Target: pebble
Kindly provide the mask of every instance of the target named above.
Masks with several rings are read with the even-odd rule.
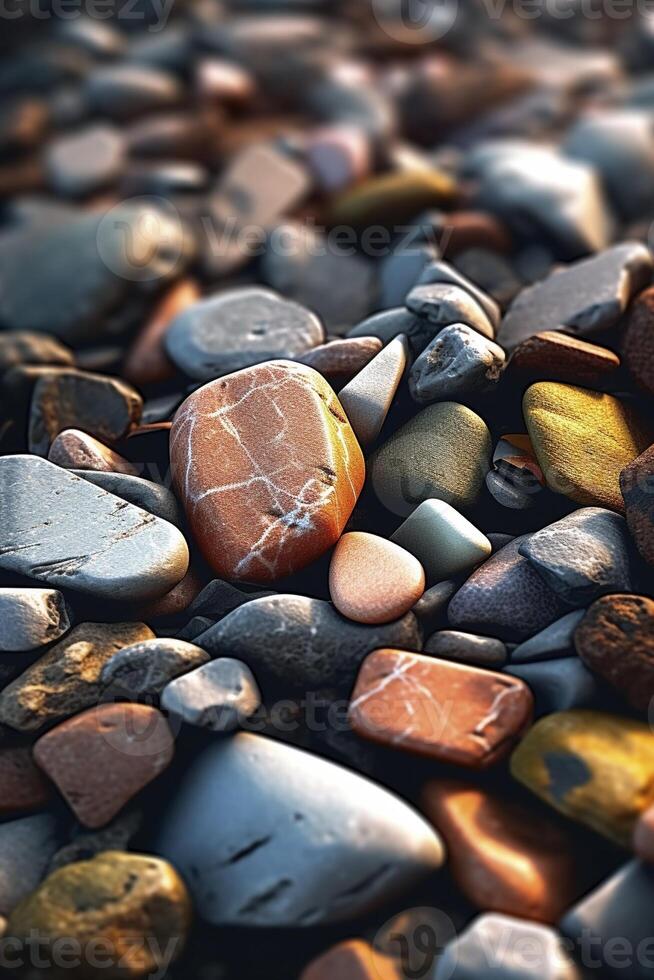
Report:
[[[0,826],[0,915],[7,916],[38,886],[45,873],[51,858],[59,846],[60,841],[55,816],[50,813],[27,816],[4,822]]]
[[[126,810],[105,827],[98,830],[89,830],[76,823],[71,831],[69,838],[57,851],[51,860],[48,869],[48,874],[79,861],[89,861],[101,852],[112,851],[125,851],[132,845],[132,841],[140,830],[143,822],[143,815],[141,810],[135,807]]]
[[[185,540],[176,528],[59,467],[34,456],[5,456],[0,459],[0,567],[42,581],[105,598],[135,601],[162,595],[182,579],[188,569],[189,555]]]
[[[409,516],[391,536],[391,540],[416,556],[423,566],[429,582],[440,582],[470,570],[490,556],[492,548],[488,538],[452,506],[443,500],[427,499],[418,505]]]
[[[30,364],[69,367],[74,366],[75,358],[73,351],[54,337],[44,333],[35,333],[24,331],[4,331],[0,336],[0,374],[17,365]]]
[[[240,661],[226,657],[210,661],[169,682],[162,693],[161,704],[164,710],[185,723],[216,732],[230,732],[237,729],[258,710],[261,704],[261,696],[254,678],[248,667]]]
[[[174,375],[174,366],[166,354],[164,343],[165,334],[175,318],[199,301],[201,293],[198,285],[193,279],[185,278],[169,287],[151,313],[129,348],[122,365],[122,374],[132,385],[141,386],[165,382]]]
[[[638,295],[629,308],[626,325],[621,340],[621,349],[624,363],[640,391],[650,396],[654,395],[654,342],[652,338],[654,322],[654,288],[650,287]]]
[[[647,724],[625,717],[587,710],[573,710],[548,715],[540,719],[527,733],[511,757],[511,772],[516,779],[554,808],[623,846],[629,847],[637,818],[654,800],[652,788],[654,775],[654,735]]]
[[[446,283],[437,283],[415,286],[406,297],[406,305],[409,311],[428,320],[433,327],[441,328],[454,324],[466,324],[485,337],[493,340],[495,333],[492,324],[483,308],[468,291],[457,285]]]
[[[587,507],[578,509],[560,520],[535,532],[520,547],[520,554],[527,558],[551,589],[572,605],[584,606],[601,595],[612,592],[632,592],[631,547],[625,519],[620,515],[599,507]]]
[[[639,818],[636,824],[633,837],[633,848],[636,855],[640,860],[649,864],[654,863],[654,805],[643,812]]]
[[[364,660],[351,697],[349,713],[350,724],[357,734],[377,742],[443,762],[476,769],[494,765],[508,753],[513,743],[531,723],[532,698],[528,689],[522,682],[491,671],[391,649],[379,649]]]
[[[409,611],[424,592],[425,574],[422,566],[416,558],[402,547],[381,537],[365,532],[347,532],[337,543],[332,556],[329,571],[329,588],[332,601],[339,612],[347,618],[359,623],[374,624],[388,623],[399,618]]]
[[[369,652],[379,647],[390,646],[417,650],[421,644],[421,634],[413,613],[408,613],[398,621],[377,626],[354,623],[340,616],[331,603],[309,597],[285,594],[255,599],[240,606],[198,638],[198,642],[212,657],[233,656],[244,662],[253,670],[267,691],[267,681],[295,689],[334,687],[350,689],[360,663]]]
[[[521,549],[528,539],[527,535],[518,537],[502,548],[475,570],[454,596],[447,611],[452,628],[492,635],[504,640],[521,641],[540,631],[562,616],[567,608],[560,598],[553,592],[526,558],[522,556]]]
[[[654,429],[647,419],[638,415],[631,406],[610,395],[552,382],[541,382],[531,386],[524,395],[523,406],[525,420],[539,464],[549,487],[583,505],[605,507],[620,512],[625,510],[619,483],[620,472],[654,441]]]
[[[506,668],[506,673],[520,679],[529,687],[534,697],[536,717],[577,708],[593,707],[599,698],[598,684],[596,678],[584,665],[578,657],[571,657],[552,659],[523,664],[512,665]]]
[[[536,662],[542,660],[551,660],[575,655],[574,634],[576,628],[584,616],[585,610],[581,609],[566,614],[546,628],[518,645],[511,653],[511,664],[518,664]]]
[[[55,784],[81,824],[92,829],[104,826],[145,786],[158,776],[171,762],[174,750],[174,741],[165,718],[155,708],[137,704],[105,704],[90,709],[63,722],[38,739],[34,747],[34,759]]]
[[[478,635],[451,630],[443,629],[431,634],[423,647],[423,653],[442,659],[449,660],[479,667],[485,667],[499,669],[504,666],[508,658],[507,647],[502,641],[492,637]]]
[[[119,121],[131,119],[137,116],[176,107],[182,99],[182,89],[180,83],[173,74],[150,67],[121,63],[97,68],[88,76],[84,88],[84,95],[91,112]]]
[[[53,955],[59,947],[67,965],[64,973],[78,980],[89,975],[86,962],[102,962],[100,972],[109,977],[146,977],[166,969],[181,955],[191,924],[191,906],[186,886],[172,865],[151,856],[108,850],[89,859],[70,864],[53,872],[13,912],[9,919],[6,935],[24,944],[27,952],[35,934],[43,938],[45,955]],[[81,958],[82,966],[71,968],[70,948]]]
[[[429,635],[435,630],[445,625],[447,608],[450,600],[457,588],[457,583],[451,580],[438,583],[425,591],[412,610],[417,619],[424,634]]]
[[[300,362],[312,368],[332,383],[336,383],[350,380],[365,368],[382,349],[383,343],[378,337],[370,337],[337,339],[316,347],[296,359]]]
[[[580,658],[592,672],[598,675],[620,693],[634,709],[645,712],[649,710],[654,694],[654,600],[645,596],[633,595],[607,595],[594,602],[586,612],[574,635],[575,648]]]
[[[356,182],[368,177],[371,167],[371,150],[370,141],[359,128],[344,126],[330,126],[318,129],[308,134],[304,149],[306,161],[316,185],[325,193],[332,193],[346,190]]]
[[[45,155],[45,166],[49,184],[54,191],[64,197],[84,197],[102,190],[117,180],[125,163],[126,149],[124,137],[117,128],[104,124],[91,124],[77,131],[59,136],[48,145]]]
[[[105,472],[93,470],[73,470],[75,475],[116,496],[178,527],[182,524],[181,509],[172,491],[158,483],[124,472]]]
[[[277,579],[310,563],[337,541],[354,506],[364,481],[364,460],[354,434],[331,388],[318,373],[307,367],[281,360],[238,372],[199,389],[186,400],[176,414],[171,433],[171,465],[174,482],[198,544],[213,569],[224,578],[264,582]],[[221,469],[216,473],[215,458],[221,458]]]
[[[43,774],[33,761],[31,747],[26,746],[0,748],[0,814],[3,818],[16,815],[22,812],[43,809],[52,799],[51,789]]]
[[[434,980],[477,980],[484,975],[501,980],[583,980],[573,960],[569,958],[558,932],[544,925],[500,914],[486,914],[476,918],[459,937],[446,947],[435,969]]]
[[[80,474],[88,470],[135,476],[138,474],[138,467],[92,436],[78,429],[65,429],[56,436],[50,446],[47,456],[49,461],[61,467],[74,470]]]
[[[421,502],[430,498],[442,499],[456,509],[465,511],[471,509],[478,499],[489,464],[491,452],[491,437],[485,422],[469,408],[455,402],[442,402],[423,409],[393,434],[377,451],[370,463],[372,486],[377,497],[386,508],[405,517]]]
[[[58,591],[49,589],[0,587],[0,618],[3,627],[0,636],[0,653],[27,651],[50,644],[65,634],[71,627],[70,613],[63,595]]]
[[[379,271],[380,287],[380,294],[379,303],[380,309],[386,310],[403,305],[408,293],[418,281],[425,268],[430,266],[434,260],[438,258],[438,251],[435,246],[429,243],[412,242],[410,246],[392,250],[381,262]]]
[[[647,248],[639,242],[626,242],[612,247],[592,257],[583,259],[549,275],[546,279],[521,291],[509,308],[502,321],[497,340],[504,349],[511,352],[523,341],[543,331],[563,329],[574,336],[585,338],[590,337],[616,326],[633,296],[648,284],[653,272],[653,259]]]
[[[220,579],[212,579],[199,593],[189,608],[189,613],[193,615],[208,616],[216,621],[241,605],[252,600],[263,596],[274,595],[274,592],[251,588],[246,591]]]
[[[497,302],[486,292],[478,286],[454,266],[442,261],[434,261],[424,268],[416,281],[416,285],[439,284],[447,283],[460,287],[470,294],[473,298],[484,311],[494,330],[498,329],[501,319],[501,311]]]
[[[438,400],[449,399],[485,391],[499,380],[504,366],[505,358],[503,350],[496,344],[465,324],[453,324],[444,328],[425,349],[412,366],[409,378],[409,386],[413,399],[420,404]]]
[[[413,355],[418,356],[424,348],[441,328],[410,312],[403,307],[399,307],[374,314],[350,329],[347,334],[348,339],[372,336],[376,337],[386,344],[403,333],[407,338]]]
[[[621,362],[617,354],[606,348],[580,339],[559,331],[546,330],[525,339],[515,347],[508,368],[521,379],[555,381],[579,385],[593,389],[603,386],[612,380]]]
[[[132,701],[146,700],[158,697],[167,685],[176,678],[207,663],[209,659],[208,654],[198,646],[178,638],[157,637],[126,645],[112,654],[103,664],[100,677],[104,698],[109,695],[125,697]]]
[[[339,400],[361,446],[365,449],[377,440],[407,366],[409,353],[407,340],[404,335],[399,335],[387,344],[339,393]]]
[[[448,175],[438,170],[413,170],[373,176],[337,197],[331,208],[330,223],[364,228],[376,225],[390,226],[405,224],[422,211],[444,204],[452,200],[455,192],[454,183]]]
[[[442,836],[448,849],[449,868],[458,887],[472,904],[483,911],[496,912],[545,923],[554,923],[582,892],[571,836],[561,825],[521,803],[505,799],[502,794],[452,779],[432,779],[423,787],[420,807]]]
[[[212,741],[196,756],[162,817],[154,850],[172,863],[188,883],[199,917],[215,925],[282,927],[348,922],[384,903],[390,894],[400,894],[439,868],[445,856],[438,835],[408,805],[379,786],[335,764],[277,741],[242,732],[228,740]]]
[[[138,424],[142,410],[143,402],[141,397],[132,386],[117,379],[70,369],[57,369],[43,375],[36,383],[32,396],[29,426],[29,438],[30,452],[46,456],[51,443],[64,429],[79,428],[103,441],[113,442],[124,436],[133,425]]]
[[[620,472],[620,487],[624,503],[628,528],[632,538],[640,554],[648,564],[654,564],[654,533],[652,529],[654,517],[654,505],[652,495],[652,487],[654,487],[654,447],[649,447]]]
[[[354,939],[344,941],[332,947],[312,961],[301,974],[300,980],[402,980],[392,959],[379,952],[363,940]]]

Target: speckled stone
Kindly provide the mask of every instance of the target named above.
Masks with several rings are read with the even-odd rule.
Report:
[[[647,724],[628,718],[592,711],[574,710],[547,715],[532,727],[512,755],[511,772],[516,779],[563,814],[589,826],[601,834],[624,846],[629,846],[636,821],[644,810],[654,802],[654,735]]]
[[[441,499],[455,508],[466,511],[474,505],[480,493],[489,464],[491,452],[491,438],[485,422],[469,408],[454,402],[442,402],[423,409],[389,438],[375,454],[370,464],[372,488],[382,504],[394,513],[406,517],[421,502],[430,498]]]
[[[371,445],[379,435],[407,366],[408,354],[408,343],[405,335],[400,335],[387,344],[339,393],[339,400],[359,442],[365,448]]]
[[[413,364],[409,377],[409,386],[413,399],[419,403],[424,403],[467,395],[487,390],[500,379],[505,360],[504,352],[499,346],[465,324],[453,324],[446,327],[436,336]]]
[[[522,380],[547,380],[579,385],[593,389],[606,383],[615,373],[620,364],[620,358],[613,351],[558,331],[548,330],[535,334],[521,342],[514,350],[508,368],[513,377],[517,376]]]
[[[654,564],[654,446],[651,446],[620,472],[620,487],[625,506],[627,523],[632,537],[640,554],[648,564]]]
[[[329,586],[331,598],[337,610],[343,615],[356,622],[372,624],[390,622],[399,618],[409,611],[424,592],[425,576],[422,566],[416,558],[402,547],[384,538],[365,532],[348,532],[341,537],[334,550],[329,568]]]
[[[415,286],[406,298],[406,307],[413,313],[428,320],[433,326],[441,329],[452,324],[465,324],[491,340],[495,337],[495,331],[484,309],[468,291],[459,286],[446,283],[431,284]]]
[[[7,935],[25,943],[27,951],[30,938],[36,932],[42,939],[46,951],[59,940],[62,948],[80,950],[81,967],[70,967],[70,958],[66,956],[66,967],[49,974],[59,980],[65,976],[80,980],[89,976],[87,964],[94,956],[104,964],[100,972],[109,980],[136,980],[166,969],[182,952],[191,923],[191,905],[185,884],[172,866],[151,856],[108,850],[89,860],[71,864],[54,872],[14,910],[7,927]]]
[[[173,680],[165,686],[161,700],[162,708],[183,722],[215,732],[228,732],[236,730],[241,724],[257,711],[261,704],[261,696],[253,675],[245,664],[232,658],[219,658],[194,669]]]
[[[299,362],[313,368],[331,382],[348,381],[356,375],[381,351],[383,344],[377,336],[337,339],[318,346],[297,358]]]
[[[171,433],[171,464],[174,481],[196,540],[208,562],[222,578],[271,582],[305,566],[337,542],[364,483],[364,462],[360,447],[337,399],[327,382],[311,368],[285,361],[273,361],[208,384],[190,396],[176,414]],[[217,471],[215,459],[222,459]]]
[[[63,468],[82,471],[86,470],[126,474],[136,476],[139,472],[138,467],[92,436],[78,429],[67,429],[58,434],[53,441],[47,455],[49,461]]]
[[[145,705],[121,703],[99,705],[63,722],[38,739],[34,747],[34,759],[56,785],[81,823],[88,828],[103,827],[118,813],[131,798],[160,774],[172,760],[174,749],[173,737],[164,716],[154,708]]]
[[[0,747],[0,814],[3,818],[25,812],[42,809],[49,803],[52,797],[51,787],[41,771],[34,763],[30,746]]]
[[[520,536],[501,549],[476,570],[461,587],[450,602],[448,617],[453,628],[492,635],[504,640],[521,641],[540,631],[562,615],[568,608],[520,553],[520,549],[528,536]]]
[[[63,595],[57,590],[1,587],[0,592],[0,620],[2,627],[0,634],[0,652],[12,652],[27,651],[44,646],[57,640],[69,630],[71,625],[68,609]]]
[[[419,505],[391,536],[391,540],[415,555],[424,567],[429,581],[434,582],[442,581],[469,570],[489,557],[492,549],[489,541],[472,523],[443,500],[427,499]]]
[[[468,768],[485,768],[498,762],[509,752],[513,743],[530,723],[532,710],[532,697],[527,687],[520,681],[495,672],[392,649],[378,649],[368,656],[363,663],[351,696],[349,712],[350,725],[357,734],[387,746]]]
[[[523,406],[524,416],[538,461],[550,489],[563,494],[583,505],[607,507],[620,513],[624,509],[619,483],[620,472],[654,441],[654,427],[629,406],[613,396],[553,382],[541,382],[531,386],[524,395]]]
[[[277,741],[245,732],[228,739],[212,739],[191,763],[162,817],[153,850],[167,858],[188,881],[198,916],[215,925],[286,927],[348,922],[385,904],[392,895],[400,894],[440,867],[444,857],[439,837],[411,808],[383,788],[340,766]]]
[[[210,658],[206,652],[194,644],[167,637],[156,637],[126,646],[111,655],[102,668],[100,680],[107,698],[110,694],[125,697],[135,701],[156,698],[173,679],[207,663]]]
[[[48,812],[24,817],[0,823],[0,915],[6,916],[38,886],[45,873],[51,858],[59,846],[60,840],[56,817]]]
[[[431,634],[424,645],[423,653],[439,658],[475,666],[499,669],[505,664],[508,658],[507,646],[501,641],[493,637],[483,636],[452,630],[442,629]]]

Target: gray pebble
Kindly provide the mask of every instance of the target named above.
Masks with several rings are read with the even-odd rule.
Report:
[[[171,681],[164,689],[161,700],[162,707],[183,722],[216,732],[230,732],[239,728],[243,722],[256,712],[261,704],[261,696],[254,677],[246,665],[236,659],[224,657],[209,662]]]
[[[161,637],[137,643],[118,651],[107,662],[102,669],[101,682],[105,687],[105,696],[109,695],[126,697],[131,700],[150,699],[159,695],[172,680],[207,663],[209,656],[203,649],[179,639]]]
[[[505,672],[524,681],[534,694],[536,716],[544,715],[576,708],[592,707],[598,698],[598,683],[596,678],[585,666],[578,657],[566,657],[529,663],[520,664],[506,668]]]
[[[70,470],[73,474],[121,498],[178,527],[182,524],[181,510],[174,493],[162,485],[143,478],[120,473],[83,470]]]
[[[407,293],[421,280],[421,276],[425,269],[430,267],[438,257],[437,250],[433,245],[426,243],[421,245],[415,244],[393,252],[382,260],[379,273],[380,279],[380,309],[386,310],[403,304]]]
[[[420,404],[438,400],[443,400],[486,390],[499,380],[505,361],[503,349],[466,324],[453,324],[444,328],[431,342],[412,366],[409,377],[409,386],[413,399]]]
[[[244,591],[225,581],[218,579],[213,579],[199,593],[188,608],[189,616],[207,616],[215,621],[222,618],[235,609],[247,602],[260,597],[274,594],[275,593],[259,589],[249,592]]]
[[[423,648],[423,652],[442,659],[455,661],[480,667],[499,668],[503,667],[507,660],[507,649],[505,644],[500,640],[493,637],[483,636],[451,630],[441,630],[432,634],[427,640]]]
[[[120,131],[110,125],[92,124],[81,130],[60,136],[48,145],[45,155],[45,165],[50,185],[55,192],[65,197],[82,197],[101,190],[116,181],[124,165],[126,154],[125,141]]]
[[[8,916],[16,905],[37,887],[45,875],[50,861],[60,843],[57,836],[55,816],[49,814],[38,814],[0,824],[0,915]]]
[[[445,261],[435,261],[424,268],[420,276],[416,281],[415,285],[421,285],[441,283],[447,283],[458,286],[468,292],[482,308],[486,314],[494,329],[498,328],[501,317],[501,311],[497,302],[482,289],[456,268]]]
[[[0,620],[2,627],[0,634],[0,653],[26,651],[50,644],[65,634],[70,628],[69,612],[62,594],[56,590],[33,588],[0,588]]]
[[[196,639],[204,633],[214,625],[215,621],[209,617],[203,616],[193,616],[175,635],[176,640],[190,642]]]
[[[485,482],[487,490],[497,504],[510,510],[522,511],[531,509],[537,501],[537,495],[541,488],[532,487],[526,488],[518,485],[496,470],[492,470],[486,473]]]
[[[511,656],[511,664],[517,664],[528,663],[576,655],[573,638],[575,630],[585,613],[584,609],[570,612],[515,648]]]
[[[412,609],[424,634],[428,636],[440,627],[444,626],[447,618],[447,608],[450,600],[458,588],[458,583],[451,580],[440,582],[426,590]]]
[[[139,115],[171,108],[179,104],[183,94],[181,83],[170,73],[145,67],[124,63],[95,69],[88,77],[84,87],[84,93],[91,112],[118,120],[130,119]]]
[[[362,321],[347,332],[347,338],[372,336],[379,338],[385,344],[401,334],[406,335],[414,355],[419,354],[441,328],[433,325],[428,321],[410,312],[403,307],[399,307],[380,312]]]
[[[406,306],[412,312],[427,319],[435,326],[441,328],[452,324],[465,323],[492,340],[495,333],[492,325],[481,305],[465,290],[459,286],[446,283],[435,283],[437,284],[415,286],[406,298]]]

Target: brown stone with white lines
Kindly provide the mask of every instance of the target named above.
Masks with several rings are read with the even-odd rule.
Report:
[[[359,735],[382,744],[457,765],[473,768],[485,768],[497,762],[509,752],[515,740],[530,724],[533,706],[532,694],[524,683],[507,675],[398,650],[380,649],[370,654],[363,663],[351,699],[349,714],[351,726]]]
[[[183,502],[193,532],[203,554],[220,577],[261,582],[273,581],[301,568],[322,554],[339,539],[364,483],[365,467],[362,452],[338,399],[326,381],[313,369],[296,363],[278,360],[247,368],[207,384],[189,396],[177,412],[171,433],[171,465],[175,486]]]

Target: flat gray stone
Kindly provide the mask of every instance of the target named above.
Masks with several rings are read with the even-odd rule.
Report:
[[[63,595],[56,590],[33,588],[0,588],[0,652],[15,652],[32,650],[55,641],[69,630],[71,625],[69,614]]]
[[[613,592],[632,592],[632,586],[630,537],[625,519],[620,515],[606,509],[597,507],[586,507],[575,511],[556,522],[536,532],[523,542],[519,553],[528,559],[534,568],[549,586],[568,603],[575,605],[587,605],[599,596]]]
[[[542,660],[547,660],[576,655],[574,644],[574,633],[577,626],[585,615],[585,608],[568,613],[529,639],[520,644],[511,653],[511,664],[531,663]]]
[[[111,600],[134,601],[162,596],[183,578],[188,568],[189,554],[185,539],[177,528],[57,466],[36,456],[19,455],[0,457],[0,567],[55,586],[61,586]]]
[[[317,316],[298,304],[260,287],[244,287],[225,291],[195,303],[176,317],[165,334],[166,350],[175,364],[191,378],[209,380],[271,359],[292,358],[322,343],[325,338],[323,328]]]
[[[428,345],[412,366],[409,377],[409,389],[414,400],[421,404],[473,394],[487,390],[499,381],[505,362],[505,354],[501,347],[466,324],[451,324],[443,329]]]
[[[209,655],[198,646],[177,638],[159,637],[134,644],[117,651],[104,665],[101,675],[101,683],[105,688],[105,696],[112,695],[126,697],[134,701],[144,698],[149,701],[160,695],[166,686],[176,678],[209,662]]]
[[[349,920],[369,912],[436,870],[444,860],[441,842],[429,825],[402,801],[375,784],[335,764],[282,743],[247,733],[240,733],[229,739],[212,742],[193,762],[162,815],[161,828],[152,850],[170,861],[187,882],[199,917],[213,924],[265,927],[303,927]]]
[[[422,502],[396,530],[391,536],[391,540],[418,558],[425,570],[428,581],[439,582],[467,572],[490,556],[492,548],[489,540],[474,524],[443,500],[429,499]]]
[[[474,299],[468,291],[456,285],[447,283],[436,283],[424,285],[415,286],[406,298],[406,306],[412,312],[426,319],[436,327],[442,328],[455,323],[465,323],[491,340],[496,336],[493,326],[482,306]]]
[[[422,271],[420,276],[416,280],[415,285],[422,285],[440,283],[449,283],[461,287],[472,296],[485,312],[494,329],[498,328],[501,318],[501,311],[497,302],[489,295],[455,267],[444,261],[435,261],[425,267]]]
[[[427,640],[422,651],[435,657],[480,667],[485,667],[498,669],[504,666],[508,658],[507,647],[502,641],[493,637],[482,636],[453,630],[441,630],[432,634]]]
[[[403,334],[390,341],[339,393],[339,400],[359,442],[364,449],[370,446],[378,437],[405,371],[409,355],[407,339]]]
[[[181,510],[174,494],[167,488],[144,478],[120,473],[72,469],[72,473],[81,478],[178,527],[182,524]]]
[[[245,664],[232,658],[223,657],[209,662],[171,681],[162,692],[161,705],[168,712],[185,723],[217,732],[229,732],[238,729],[242,723],[257,711],[261,704],[261,696],[252,672]]]
[[[37,887],[46,873],[50,861],[60,844],[57,832],[55,816],[50,814],[38,814],[0,824],[0,915],[8,916],[16,905]]]
[[[579,708],[592,708],[597,701],[599,692],[598,682],[594,674],[589,671],[578,657],[566,657],[509,666],[504,672],[522,680],[527,684],[534,696],[536,716]]]

